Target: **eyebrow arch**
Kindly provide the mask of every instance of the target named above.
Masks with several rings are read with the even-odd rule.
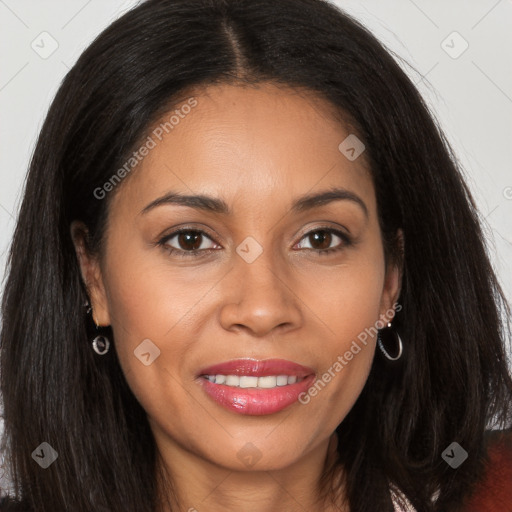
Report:
[[[174,204],[219,214],[230,215],[232,211],[224,200],[204,195],[185,195],[175,192],[169,192],[148,204],[141,212],[142,215],[161,205]],[[338,200],[348,200],[353,202],[360,206],[367,218],[368,216],[368,210],[366,205],[360,197],[351,191],[341,188],[332,188],[332,189],[313,194],[306,195],[299,198],[292,204],[292,212],[300,212],[314,208]]]
[[[338,200],[349,200],[359,205],[367,217],[369,216],[368,209],[363,200],[356,194],[344,188],[336,188],[335,188],[317,193],[303,196],[294,203],[292,207],[292,211],[299,212],[317,207]]]

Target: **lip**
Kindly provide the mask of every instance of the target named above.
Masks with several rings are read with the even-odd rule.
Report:
[[[267,415],[276,413],[290,406],[298,401],[299,396],[311,386],[315,379],[315,373],[313,369],[287,360],[279,359],[256,360],[252,359],[236,359],[211,366],[201,370],[197,380],[204,392],[217,404],[233,412],[244,415]],[[279,386],[269,389],[242,388],[213,383],[206,379],[204,375],[217,375],[215,374],[234,375],[242,375],[262,377],[270,375],[284,375],[304,378],[299,382],[283,386]]]
[[[265,376],[274,375],[283,375],[303,377],[316,373],[313,369],[284,359],[273,359],[259,360],[248,358],[228,361],[204,368],[200,371],[199,376],[220,374],[229,375]]]

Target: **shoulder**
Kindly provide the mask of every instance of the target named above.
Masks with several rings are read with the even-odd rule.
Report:
[[[487,455],[486,467],[482,478],[476,485],[473,493],[464,509],[465,512],[503,512],[510,509],[512,502],[512,431],[488,432]]]

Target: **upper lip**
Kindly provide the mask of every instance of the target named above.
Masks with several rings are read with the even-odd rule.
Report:
[[[313,369],[285,359],[270,359],[260,360],[248,358],[231,360],[213,365],[205,368],[200,371],[199,375],[235,375],[256,376],[260,377],[274,375],[282,375],[304,377],[315,373]]]

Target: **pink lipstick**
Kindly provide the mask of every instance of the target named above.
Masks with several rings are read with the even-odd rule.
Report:
[[[313,369],[284,359],[268,359],[264,360],[246,359],[237,359],[218,364],[200,370],[198,381],[208,396],[220,405],[239,414],[254,415],[266,415],[278,412],[296,402],[300,394],[308,389],[315,379],[315,373]]]

